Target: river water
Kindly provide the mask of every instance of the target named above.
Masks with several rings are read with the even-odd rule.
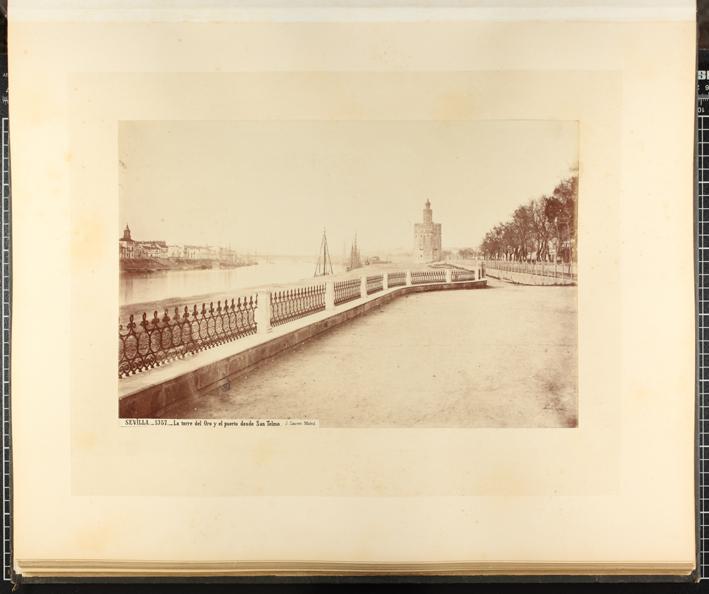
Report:
[[[236,297],[241,289],[251,289],[292,283],[313,278],[315,264],[312,258],[275,257],[256,265],[227,269],[185,270],[174,270],[144,273],[120,274],[120,306],[130,305],[229,293],[233,292]],[[340,266],[333,264],[334,273],[343,272]]]

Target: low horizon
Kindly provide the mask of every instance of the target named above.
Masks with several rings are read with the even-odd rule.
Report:
[[[241,255],[252,256],[258,258],[264,257],[299,258],[317,258],[320,253],[318,247],[321,243],[319,238],[316,246],[311,252],[261,252],[257,250],[238,250],[228,245],[206,244],[198,247],[213,247],[231,249]],[[368,250],[358,242],[357,244],[362,257],[389,256],[409,257],[414,258],[414,252],[409,248],[397,247],[384,251],[373,252]],[[346,244],[344,255],[342,249],[338,250],[332,245],[328,235],[328,242],[329,252],[333,260],[345,258],[349,259],[352,242]],[[444,246],[443,251],[454,252],[472,248],[477,249],[477,246]],[[146,239],[134,236],[132,229],[130,229],[132,240],[139,242],[143,242],[162,241],[158,239]],[[166,242],[167,245],[197,245],[195,244],[171,244]]]

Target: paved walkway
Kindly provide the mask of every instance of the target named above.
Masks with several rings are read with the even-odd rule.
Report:
[[[233,381],[229,389],[217,391],[167,412],[166,416],[176,418],[282,418],[319,419],[321,427],[574,427],[577,422],[577,291],[575,287],[523,287],[492,281],[491,288],[482,290],[435,292],[405,296],[280,355]]]

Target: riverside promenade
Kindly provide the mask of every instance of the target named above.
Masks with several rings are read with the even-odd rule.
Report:
[[[535,262],[500,260],[484,260],[483,265],[486,271],[487,276],[497,279],[517,284],[539,286],[560,285],[564,286],[577,284],[577,263]]]
[[[166,418],[293,418],[318,419],[321,427],[481,427],[573,427],[577,425],[576,287],[550,287],[514,285],[492,280],[487,291],[460,291],[411,294],[376,307],[368,314],[341,325],[255,367],[230,384],[164,411]]]
[[[391,271],[338,280],[323,277],[312,279],[308,285],[276,290],[263,290],[228,301],[175,308],[171,311],[143,313],[142,317],[133,315],[119,326],[119,409],[121,418],[164,417],[169,410],[200,398],[216,389],[222,389],[250,369],[332,328],[359,317],[400,297],[411,294],[483,288],[487,285],[480,266],[470,268],[447,268]]]

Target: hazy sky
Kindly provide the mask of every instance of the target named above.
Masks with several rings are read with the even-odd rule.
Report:
[[[311,254],[318,251],[322,230],[326,226],[333,257],[341,255],[356,231],[363,253],[374,254],[413,248],[413,223],[421,220],[425,199],[431,199],[434,221],[442,224],[443,248],[477,246],[488,228],[508,217],[517,206],[552,189],[578,162],[577,122],[525,121],[262,121],[176,122],[121,122],[119,138],[120,230],[128,223],[135,239],[163,239],[170,243],[229,245],[240,250],[279,254]]]

